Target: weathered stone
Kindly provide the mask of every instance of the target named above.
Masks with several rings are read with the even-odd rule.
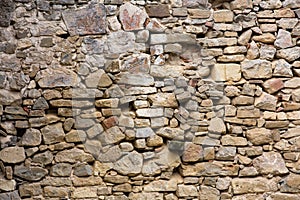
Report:
[[[180,171],[183,176],[231,176],[237,175],[238,173],[239,166],[231,163],[232,162],[226,162],[215,161],[211,162],[203,162],[197,163],[193,165],[181,165]]]
[[[275,111],[276,109],[277,102],[277,98],[274,96],[267,93],[263,92],[261,96],[256,98],[255,99],[254,106],[260,109],[265,110]]]
[[[266,0],[268,1],[264,1],[259,3],[260,7],[262,7],[264,9],[268,9],[272,10],[273,9],[277,9],[281,7],[282,5],[281,1],[279,0]]]
[[[19,163],[24,161],[26,157],[25,156],[25,152],[23,147],[19,147],[15,146],[17,147],[9,147],[5,148],[0,151],[0,158],[3,162],[8,163]]]
[[[71,175],[72,169],[72,165],[68,163],[59,163],[57,164],[52,166],[50,171],[50,175],[53,176],[57,176],[62,177],[66,176],[66,177]]]
[[[144,74],[136,74],[122,73],[117,81],[120,84],[125,84],[137,86],[149,86],[154,84],[154,78],[151,76]]]
[[[264,60],[257,59],[255,60],[246,60],[241,63],[242,72],[245,78],[248,79],[255,79],[266,78],[270,78],[272,75],[272,69],[271,62]]]
[[[282,80],[280,79],[272,78],[274,79],[270,79],[264,82],[263,86],[268,93],[272,94],[278,91],[284,87],[284,84]]]
[[[14,171],[14,175],[21,178],[26,180],[29,181],[36,181],[40,180],[48,174],[48,170],[44,169],[40,167],[27,167],[22,165],[20,166],[15,166]]]
[[[45,127],[41,129],[42,134],[43,136],[43,140],[45,143],[46,144],[51,144],[59,142],[63,142],[64,140],[65,135],[64,131],[62,127],[62,123],[55,123],[57,124],[52,124]]]
[[[156,93],[158,94],[149,95],[148,97],[150,100],[153,106],[166,107],[174,107],[174,108],[178,107],[178,104],[176,100],[175,94],[171,93]]]
[[[161,108],[144,108],[142,109],[138,109],[136,112],[138,117],[159,117],[163,116],[164,112],[165,111]]]
[[[188,12],[191,18],[200,19],[206,19],[210,17],[211,16],[211,12],[210,10],[196,9],[188,9]],[[183,10],[181,14],[179,13],[180,15],[184,15],[185,12],[187,12]],[[173,14],[174,16],[174,13]]]
[[[241,78],[241,66],[237,64],[215,64],[211,72],[211,76],[213,80],[218,81],[239,81]]]
[[[77,148],[75,148],[68,150],[64,150],[57,153],[55,157],[55,161],[58,162],[66,162],[70,163],[83,162],[90,162],[94,161],[94,160],[93,156],[89,154],[84,152],[84,151]]]
[[[72,130],[66,134],[65,137],[66,142],[83,142],[85,141],[87,136],[85,132],[81,130]]]
[[[77,82],[77,75],[72,71],[67,69],[63,69],[62,68],[58,69],[49,69],[41,71],[38,73],[37,77],[40,77],[40,79],[36,79],[37,82],[41,88],[46,88],[61,87],[74,86]]]
[[[149,5],[145,7],[147,14],[148,12],[149,17],[157,17],[159,18],[168,17],[170,16],[169,9],[168,5],[166,4],[158,4],[156,5]]]
[[[233,22],[233,16],[234,16],[232,11],[228,10],[218,10],[213,13],[214,21],[217,22]]]
[[[0,27],[8,27],[10,24],[11,19],[13,12],[15,8],[15,4],[14,1],[10,0],[4,0],[0,2]]]
[[[108,87],[113,84],[110,78],[105,72],[104,70],[100,69],[99,70],[93,73],[92,73],[86,78],[85,83],[87,87],[92,88],[94,88],[101,87],[99,88]]]
[[[184,152],[182,156],[182,160],[185,162],[196,162],[203,159],[203,148],[199,145],[198,145],[191,143],[186,143]]]
[[[257,45],[254,41],[251,41],[249,49],[248,49],[246,58],[250,60],[252,60],[258,58],[259,54],[259,49]]]
[[[257,36],[253,36],[252,39],[257,42],[268,43],[273,43],[276,39],[276,38],[273,34],[269,33],[264,33],[264,34]]]
[[[149,192],[169,192],[176,191],[177,189],[177,181],[174,179],[170,179],[172,180],[161,180],[153,181],[148,184],[144,186],[144,191]]]
[[[127,71],[131,73],[149,73],[150,67],[150,56],[146,54],[135,54],[133,55],[128,57],[124,59],[120,68],[121,70],[126,72]]]
[[[252,0],[235,0],[230,3],[231,9],[236,10],[243,10],[247,8],[251,8],[253,7],[253,3]]]
[[[133,5],[130,3],[124,3],[120,8],[120,20],[125,31],[139,30],[144,28],[144,23],[147,17],[147,13],[143,10],[138,7]]]
[[[276,47],[275,49],[273,45],[261,44],[261,47],[259,51],[260,55],[260,59],[271,60],[269,61],[273,60],[274,57],[276,52]]]
[[[39,146],[37,145],[41,144],[42,137],[41,136],[41,132],[37,129],[29,128],[31,129],[27,129],[24,135],[22,136],[21,141],[21,145],[26,146]]]
[[[222,145],[235,146],[247,146],[247,139],[242,137],[236,137],[228,135],[225,135],[224,137],[223,135],[221,141]]]
[[[74,167],[73,168],[74,172],[73,170],[73,174],[79,177],[90,176],[91,176],[93,171],[91,166],[87,164],[82,163],[80,164],[79,164]]]
[[[250,29],[242,33],[240,37],[238,39],[238,44],[243,45],[247,45],[252,35],[252,30]]]
[[[269,130],[265,128],[255,128],[246,131],[246,135],[248,139],[252,144],[257,145],[269,144],[269,143],[273,142],[272,136],[272,132]]]
[[[300,198],[300,196],[297,194],[289,194],[277,192],[270,195],[270,196],[272,200],[292,200]]]
[[[44,166],[52,163],[53,158],[53,154],[49,151],[44,152],[39,154],[34,155],[33,159],[32,160],[33,162],[42,164]]]
[[[291,47],[293,48],[282,49],[278,50],[276,54],[277,57],[280,58],[286,59],[286,60],[290,62],[294,61],[300,57],[300,47]]]
[[[141,173],[143,162],[143,156],[135,151],[129,153],[116,162],[114,164],[114,169],[121,174],[129,176],[136,175],[140,173]]]
[[[125,134],[121,131],[119,127],[115,126],[112,127],[108,129],[99,136],[98,136],[101,143],[106,145],[109,144],[114,144],[119,142],[125,138]]]
[[[280,59],[272,62],[272,67],[274,70],[274,71],[273,75],[275,76],[288,77],[292,77],[293,75],[293,73],[291,69],[292,66],[287,62],[283,59]]]
[[[283,49],[290,47],[294,46],[293,45],[291,35],[291,33],[282,29],[281,28],[278,32],[278,34],[274,43],[275,47]]]
[[[199,196],[200,196],[199,199],[202,200],[218,200],[220,197],[220,191],[213,187],[203,185],[200,187]]]
[[[264,177],[260,177],[256,178],[237,178],[232,180],[233,193],[236,194],[256,193],[270,192],[278,190],[277,189],[277,184],[275,180],[271,179],[263,178]]]
[[[176,195],[179,197],[196,197],[198,196],[198,192],[196,187],[192,185],[178,185],[178,190],[177,188]]]
[[[190,8],[198,8],[198,7],[202,8],[206,8],[208,4],[208,1],[206,0],[182,0],[183,7],[184,6]]]
[[[89,198],[97,198],[98,194],[97,196],[97,188],[96,186],[94,187],[77,187],[72,191],[71,196],[71,197],[75,199],[78,198],[88,199]]]
[[[157,132],[158,135],[164,137],[171,139],[175,139],[175,138],[179,140],[183,140],[184,136],[184,131],[182,129],[178,128],[162,127],[164,128],[160,128]]]
[[[286,8],[284,7],[293,8],[299,8],[299,5],[300,1],[299,0],[293,1],[295,0],[285,0],[283,3],[283,7]]]
[[[8,192],[6,191],[11,191],[15,190],[16,186],[16,181],[14,180],[10,180],[2,179],[1,177],[0,182],[0,190],[4,191]]]
[[[236,147],[221,147],[216,154],[216,159],[218,160],[222,160],[226,161],[230,160],[234,160],[236,153]]]
[[[106,10],[104,4],[92,3],[85,8],[78,9],[74,10],[68,10],[63,12],[62,15],[65,22],[68,30],[71,36],[78,35],[100,34],[106,33]],[[82,19],[82,16],[86,16],[86,18]]]
[[[3,105],[17,105],[21,104],[21,100],[22,96],[21,98],[21,93],[13,91],[6,90],[4,89],[0,89],[0,104]]]
[[[19,190],[20,192],[20,196],[22,197],[26,197],[37,196],[41,194],[43,193],[41,192],[43,192],[40,184],[36,183],[30,183],[28,184],[29,183],[21,185],[20,186]]]
[[[212,133],[223,134],[226,132],[226,127],[223,120],[220,118],[216,118],[218,117],[211,119],[209,123],[208,131]]]
[[[257,170],[259,173],[264,174],[269,174],[276,175],[287,174],[289,171],[286,166],[284,160],[281,155],[281,154],[274,152],[264,152],[263,155],[262,155],[258,157],[253,160],[253,165]]]
[[[198,40],[203,43],[204,46],[211,47],[228,46],[232,46],[237,44],[237,39],[235,38],[217,38],[209,39],[205,38],[202,40]]]

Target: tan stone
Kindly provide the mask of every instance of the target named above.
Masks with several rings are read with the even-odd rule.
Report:
[[[213,13],[213,17],[215,22],[232,22],[233,20],[233,16],[234,16],[232,11],[228,10],[218,10]]]

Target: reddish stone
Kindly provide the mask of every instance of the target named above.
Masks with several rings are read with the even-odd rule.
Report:
[[[116,116],[112,116],[108,118],[103,121],[103,126],[107,129],[108,129],[114,126],[118,125],[118,118]]]

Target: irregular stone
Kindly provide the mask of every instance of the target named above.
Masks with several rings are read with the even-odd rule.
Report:
[[[13,0],[4,0],[0,2],[0,27],[8,27],[10,24],[11,19],[13,12],[15,9],[15,4]]]
[[[148,16],[146,12],[138,7],[127,2],[120,7],[120,13],[119,17],[124,30],[127,31],[139,30],[144,28],[144,23],[146,19]]]
[[[258,58],[259,54],[259,49],[257,45],[254,41],[251,41],[249,49],[248,49],[246,58],[250,60],[254,60],[254,59]]]
[[[201,8],[206,8],[208,4],[208,1],[206,0],[182,0],[182,5],[185,7],[192,8],[196,8],[200,7]]]
[[[219,200],[220,198],[220,191],[213,187],[202,185],[201,184],[199,194],[200,198],[198,199],[203,200]]]
[[[259,178],[236,178],[232,180],[233,193],[236,194],[258,193],[269,192],[273,192],[277,190],[277,184],[275,180],[273,179],[269,179],[261,177],[257,177]]]
[[[226,136],[222,136],[221,141],[222,145],[227,146],[227,145],[230,146],[247,146],[247,139],[243,137],[236,137],[228,135],[224,135]]]
[[[138,117],[159,117],[163,116],[164,112],[165,111],[161,108],[144,108],[142,109],[138,109],[136,112]]]
[[[186,143],[185,145],[185,149],[182,156],[182,160],[185,162],[196,162],[200,160],[203,160],[203,150],[202,146],[191,143]]]
[[[93,171],[91,166],[87,164],[82,163],[80,164],[79,164],[74,167],[73,168],[73,174],[79,177],[90,176],[92,175]]]
[[[177,188],[176,195],[179,197],[196,197],[198,196],[198,192],[196,187],[192,185],[178,185],[178,190]]]
[[[273,60],[274,56],[275,56],[276,50],[273,45],[261,44],[261,47],[259,52],[260,54],[260,59],[271,60],[269,61]]]
[[[233,18],[234,16],[232,11],[228,10],[218,10],[213,13],[213,17],[215,22],[233,22]]]
[[[191,18],[194,19],[206,19],[210,17],[211,16],[211,12],[210,10],[196,9],[188,9],[188,12]],[[182,10],[181,8],[181,13],[175,13],[175,14],[184,15],[182,16],[187,16],[186,10]],[[173,16],[175,16],[174,14],[175,9],[173,12]]]
[[[294,77],[290,79],[285,82],[284,85],[285,88],[296,88],[300,86],[300,78],[298,77]]]
[[[30,128],[31,129],[26,129],[26,131],[24,135],[22,136],[21,141],[21,145],[26,146],[37,146],[42,143],[41,142],[42,138],[41,133],[38,129]]]
[[[150,69],[150,56],[146,54],[134,54],[124,59],[120,68],[121,70],[126,72],[127,71],[131,73],[137,74],[138,73],[149,73]]]
[[[1,177],[0,182],[0,190],[4,191],[8,192],[6,191],[11,191],[15,190],[16,186],[16,181],[14,180],[10,180],[2,179]]]
[[[252,0],[235,0],[231,2],[230,1],[230,6],[232,10],[243,10],[248,8],[252,8],[253,7],[253,3]]]
[[[237,39],[235,38],[227,38],[223,37],[225,38],[211,38],[213,39],[204,38],[202,41],[200,38],[199,43],[200,41],[203,45],[204,46],[209,47],[213,47],[228,46],[232,46],[237,44]]]
[[[252,144],[257,145],[269,144],[269,143],[273,142],[272,135],[272,131],[265,128],[255,128],[246,131],[246,136],[247,138]]]
[[[221,160],[225,161],[234,160],[236,153],[236,147],[220,147],[217,153],[216,154],[216,158],[217,160]]]
[[[148,184],[144,186],[144,191],[149,192],[169,192],[176,191],[177,189],[177,181],[174,179],[170,179],[172,180],[157,180],[153,181]]]
[[[180,172],[183,176],[234,176],[238,174],[239,166],[231,163],[232,162],[211,161],[213,162],[203,162],[197,163],[193,165],[181,165]]]
[[[80,199],[96,198],[98,197],[97,192],[97,187],[95,186],[93,187],[89,186],[87,187],[77,187],[73,190],[71,194],[71,198],[75,199],[79,199],[82,198]]]
[[[0,151],[0,158],[3,162],[8,163],[14,163],[12,164],[23,162],[25,159],[26,158],[24,149],[23,147],[19,147],[15,146],[17,147],[9,147],[5,148]]]
[[[278,34],[274,43],[274,45],[275,47],[283,49],[288,48],[294,46],[292,40],[291,33],[282,29],[281,28],[278,32]]]
[[[253,36],[252,39],[257,42],[268,43],[275,43],[273,42],[277,39],[276,38],[273,34],[269,33],[264,33],[264,34],[257,36]]]
[[[157,17],[159,18],[168,17],[170,16],[169,9],[168,5],[166,4],[159,4],[155,5],[147,5],[145,8],[147,13],[149,17]]]
[[[87,78],[86,76],[85,82],[86,86],[90,88],[95,88],[100,87],[98,88],[109,87],[111,84],[112,86],[112,81],[108,75],[107,75],[103,69],[100,69],[93,73],[91,73]]]
[[[114,126],[108,129],[99,136],[99,142],[100,140],[102,144],[105,145],[118,143],[125,138],[125,134],[122,132],[118,126]]]
[[[285,163],[284,159],[282,158],[281,154],[274,152],[264,152],[263,155],[262,155],[258,157],[253,160],[253,165],[257,170],[260,174],[267,174],[278,175],[287,174],[289,171],[286,166]]]
[[[19,166],[15,166],[14,169],[14,175],[21,178],[26,180],[29,181],[38,181],[45,177],[48,173],[48,170],[44,169],[40,167],[28,167],[21,165]]]
[[[41,185],[37,183],[30,183],[28,184],[29,183],[20,185],[19,190],[21,198],[22,197],[28,197],[41,195],[43,191],[42,190]]]
[[[211,119],[209,123],[208,131],[212,133],[222,134],[226,133],[226,127],[223,120],[220,118],[214,117],[216,118]]]
[[[150,74],[151,76],[163,78],[164,77],[177,77],[181,76],[183,71],[184,71],[184,68],[180,66],[168,65],[159,66],[155,65],[151,65]]]
[[[182,129],[178,128],[162,127],[164,128],[160,128],[156,133],[158,135],[166,138],[171,139],[183,140],[184,138],[184,131]]]
[[[51,167],[50,174],[51,176],[66,177],[70,176],[72,171],[72,165],[68,163],[58,163],[56,164]]]
[[[281,79],[273,78],[271,79],[270,79],[264,82],[263,85],[264,89],[269,93],[272,94],[278,91],[284,87],[284,84],[282,80]]]
[[[260,116],[260,110],[256,108],[250,107],[239,107],[237,110],[237,117],[240,118],[259,118]]]
[[[166,107],[170,107],[177,108],[178,106],[178,104],[174,93],[156,93],[158,94],[153,94],[148,96],[149,99],[153,106]]]
[[[278,58],[282,58],[288,61],[289,62],[295,61],[296,59],[300,58],[300,47],[291,47],[293,48],[281,49],[277,51],[276,55]]]
[[[66,134],[65,137],[66,142],[72,143],[73,142],[83,142],[85,141],[87,136],[85,132],[81,130],[72,130]]]
[[[292,29],[297,25],[298,21],[298,19],[292,18],[281,18],[281,19],[276,21],[276,22],[278,26],[279,27],[285,29]]]
[[[264,9],[269,9],[271,10],[280,8],[282,5],[281,1],[279,0],[266,0],[268,1],[263,1],[259,3],[260,7]]]
[[[277,192],[270,195],[270,196],[272,200],[292,200],[300,198],[300,196],[297,194],[289,194]]]
[[[213,80],[218,81],[239,81],[241,78],[241,66],[237,64],[215,64],[211,72],[211,76]]]
[[[247,45],[252,35],[252,30],[250,29],[242,33],[240,37],[238,39],[238,44],[243,45]]]
[[[255,60],[246,60],[241,63],[242,72],[244,77],[247,79],[255,79],[266,78],[270,78],[272,75],[272,69],[271,62],[264,60],[257,59]]]
[[[141,173],[142,168],[143,164],[143,156],[135,151],[129,153],[116,162],[114,163],[114,167],[113,167],[118,173],[129,176],[133,176],[138,174]]]
[[[0,104],[3,105],[20,105],[22,100],[20,99],[22,99],[21,94],[20,92],[11,91],[3,89],[0,89]]]
[[[39,154],[34,155],[33,159],[32,160],[33,162],[42,164],[44,166],[52,163],[53,158],[53,154],[49,151],[44,152]]]
[[[51,144],[59,142],[63,142],[64,140],[65,135],[64,131],[62,127],[62,123],[55,123],[57,124],[52,124],[45,127],[41,129],[41,131],[43,136],[43,140],[45,144]]]
[[[300,1],[298,0],[293,1],[295,0],[285,0],[283,3],[283,7],[286,8],[286,7],[289,8],[299,8]]]
[[[147,86],[154,85],[154,78],[151,76],[144,74],[136,74],[122,73],[117,81],[117,83],[121,84],[125,84],[137,86]]]
[[[47,88],[62,87],[75,86],[75,85],[77,82],[77,75],[72,71],[67,69],[63,69],[61,68],[59,69],[48,69],[40,71],[36,77],[38,77],[41,79],[36,78],[37,83],[38,83],[41,88]]]
[[[267,93],[263,92],[261,96],[256,98],[255,99],[254,106],[260,109],[265,110],[275,111],[276,109],[277,102],[277,98],[274,96]]]
[[[125,53],[129,51],[131,52],[136,50],[137,48],[135,45],[135,39],[136,41],[135,35],[133,32],[117,31],[118,32],[114,32],[109,35],[108,35],[106,44],[108,49],[108,52],[112,54],[118,54]],[[96,43],[95,45],[97,45]],[[102,44],[101,46],[103,46]]]
[[[94,160],[93,156],[89,154],[84,152],[84,151],[77,148],[75,148],[68,150],[64,150],[57,153],[55,157],[55,161],[58,162],[76,163],[77,162],[90,162],[94,161]]]
[[[49,108],[49,106],[47,102],[43,97],[39,97],[34,104],[32,108],[35,109],[39,109],[44,110]]]
[[[272,62],[272,67],[274,70],[274,71],[273,75],[276,76],[289,77],[293,77],[293,73],[291,69],[292,66],[287,62],[283,59],[280,59]]]
[[[74,10],[67,10],[62,13],[63,18],[69,32],[71,36],[78,35],[100,34],[106,33],[106,10],[104,5],[103,4],[95,3],[90,3],[87,7]],[[86,18],[82,19],[82,16],[86,16]]]

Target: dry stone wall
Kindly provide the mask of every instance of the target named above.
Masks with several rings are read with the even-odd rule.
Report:
[[[130,0],[0,0],[0,200],[37,199],[62,200],[66,199],[143,200],[168,200],[189,199],[212,200],[300,200],[300,94],[300,0],[292,0],[164,0],[158,1]]]

